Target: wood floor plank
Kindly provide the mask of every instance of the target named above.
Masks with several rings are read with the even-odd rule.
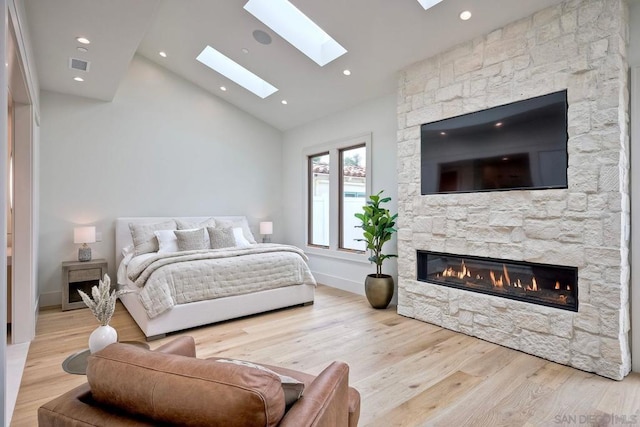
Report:
[[[463,399],[467,391],[471,390],[477,384],[484,380],[482,378],[470,375],[460,371],[456,371],[421,393],[413,397],[380,416],[380,419],[385,421],[388,426],[413,426],[418,425],[430,417],[440,409],[446,407],[453,405],[458,400]]]
[[[430,424],[438,426],[491,426],[495,424],[491,420],[484,424],[478,421],[496,406],[497,402],[511,394],[526,376],[540,367],[545,362],[540,359],[521,353],[514,357],[492,376],[487,377],[485,381],[478,383],[474,389],[468,393],[462,404],[452,405],[439,412],[430,420]],[[520,381],[514,379],[524,374]],[[494,363],[503,363],[499,359]],[[446,358],[453,357],[449,353]]]
[[[631,374],[622,381],[614,381],[398,315],[393,307],[383,310],[372,309],[364,297],[324,286],[319,286],[316,293],[316,302],[311,306],[286,309],[184,331],[150,343],[152,349],[181,335],[194,336],[198,357],[223,356],[279,365],[317,374],[333,360],[343,360],[350,365],[350,383],[360,391],[362,399],[360,426],[479,426],[510,425],[536,426],[581,425],[568,422],[581,416],[593,416],[582,420],[604,420],[608,416],[637,416],[636,422],[624,425],[640,425],[640,374]],[[87,309],[62,312],[57,308],[40,311],[36,337],[31,344],[11,426],[37,426],[36,411],[40,405],[87,380],[84,376],[66,374],[60,364],[70,354],[87,347],[88,336],[98,324]],[[122,305],[118,304],[112,323],[118,332],[120,340],[143,340],[144,336]]]
[[[452,374],[481,357],[483,352],[477,353],[473,345],[480,343],[476,339],[466,336],[446,331],[450,335],[448,339],[422,352],[390,365],[386,368],[371,375],[361,381],[357,381],[353,384],[364,394],[369,396],[367,400],[362,402],[362,410],[375,419],[380,419],[390,406],[397,406],[410,399]],[[447,353],[447,357],[441,356]]]
[[[524,425],[527,421],[531,419],[538,407],[544,404],[544,399],[552,395],[554,390],[539,383],[528,381],[523,381],[516,386],[509,394],[495,402],[493,402],[494,406],[483,414],[474,417],[474,423],[481,425],[491,425],[497,427],[507,427]]]
[[[564,384],[570,378],[573,373],[573,370],[566,369],[561,365],[550,362],[544,365],[527,378],[531,381],[543,385],[548,388],[556,390]]]

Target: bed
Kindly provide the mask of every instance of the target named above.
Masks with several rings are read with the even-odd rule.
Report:
[[[215,216],[211,217],[126,217],[116,219],[116,248],[115,257],[118,270],[118,284],[132,292],[121,295],[120,299],[148,340],[159,338],[171,332],[282,308],[313,303],[316,283],[306,263],[306,258],[300,249],[286,245],[255,243],[244,216]],[[218,227],[234,225],[234,230],[245,236],[245,246],[216,249],[189,250],[177,253],[162,253],[158,250],[157,239],[155,250],[141,254],[132,252],[134,247],[139,248],[140,236],[136,235],[136,246],[130,225],[137,231],[176,220],[182,224],[210,224],[214,222]],[[187,292],[181,290],[182,280],[190,282]],[[256,282],[265,285],[256,289]],[[213,283],[221,287],[213,290]],[[177,295],[168,296],[169,290]]]

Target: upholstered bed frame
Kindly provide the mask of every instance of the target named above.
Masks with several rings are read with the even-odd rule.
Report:
[[[148,340],[160,338],[171,332],[273,310],[298,305],[306,305],[314,303],[314,285],[300,284],[291,286],[252,293],[178,305],[152,319],[148,317],[145,310],[138,300],[137,294],[130,293],[119,296],[122,302],[145,335]],[[173,219],[180,219],[193,222],[201,222],[211,217],[140,217],[118,218],[116,222],[116,251],[115,256],[117,268],[122,260],[122,249],[133,243],[129,227],[129,223],[141,224],[146,223],[151,224]],[[216,219],[231,221],[244,218],[235,216],[219,217],[215,216]]]

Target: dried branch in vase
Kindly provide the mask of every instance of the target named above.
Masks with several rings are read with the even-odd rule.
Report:
[[[100,280],[98,286],[93,286],[91,290],[93,299],[81,290],[77,290],[83,301],[103,327],[104,326],[108,325],[113,315],[117,298],[121,295],[126,293],[133,292],[130,290],[115,290],[111,291],[111,284],[110,277],[105,273],[103,280]]]

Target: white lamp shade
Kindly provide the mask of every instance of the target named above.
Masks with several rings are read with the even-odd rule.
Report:
[[[269,235],[273,234],[273,223],[271,222],[260,222],[260,234],[263,235]]]
[[[78,227],[74,228],[74,243],[78,244],[79,243],[94,243],[96,240],[96,228],[93,226],[86,227]]]

